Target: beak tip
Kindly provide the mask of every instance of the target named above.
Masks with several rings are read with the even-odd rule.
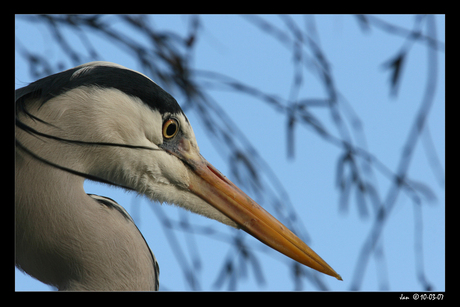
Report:
[[[189,148],[184,150],[182,149],[177,153],[173,153],[190,166],[192,178],[189,187],[190,191],[207,202],[229,219],[235,222],[235,227],[243,230],[267,245],[296,261],[318,271],[336,278],[342,281],[342,277],[337,273],[309,247],[285,226],[267,212],[259,205],[227,179],[216,169],[210,164],[197,152]]]

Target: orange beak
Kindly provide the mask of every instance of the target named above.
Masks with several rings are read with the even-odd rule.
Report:
[[[202,157],[197,150],[193,148],[188,140],[184,138],[178,142],[178,146],[172,150],[166,150],[170,153],[176,156],[191,168],[189,190],[207,202],[236,223],[239,227],[265,244],[291,258],[305,265],[318,271],[336,278],[342,280],[341,276],[337,273],[319,256],[308,246],[287,228],[242,191]]]

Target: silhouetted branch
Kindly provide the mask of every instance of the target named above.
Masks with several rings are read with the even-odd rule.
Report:
[[[375,219],[373,227],[362,248],[357,261],[355,276],[352,283],[351,290],[358,290],[369,258],[372,254],[376,245],[379,241],[383,228],[389,217],[398,197],[400,191],[404,185],[402,179],[406,177],[416,144],[424,128],[425,123],[434,99],[434,95],[437,83],[437,54],[435,49],[428,45],[428,60],[427,83],[425,89],[425,93],[421,103],[420,108],[409,132],[397,169],[397,175]],[[429,291],[432,287],[425,277],[422,261],[419,261],[422,257],[420,245],[422,241],[420,236],[422,232],[421,226],[421,216],[418,212],[421,208],[421,201],[417,198],[412,198],[416,209],[416,227],[417,233],[416,242],[416,253],[418,261],[416,261],[417,275],[423,286],[425,291]],[[436,33],[434,17],[430,16],[427,19],[427,25],[429,36],[436,40]]]

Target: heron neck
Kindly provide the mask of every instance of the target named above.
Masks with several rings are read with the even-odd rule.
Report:
[[[59,286],[64,277],[72,274],[66,262],[74,251],[69,247],[64,251],[62,243],[68,241],[69,233],[77,230],[83,221],[79,221],[77,212],[79,205],[84,203],[86,195],[83,188],[83,179],[47,165],[28,156],[17,152],[16,157],[15,195],[16,243],[16,263],[20,269],[48,284]],[[66,224],[66,228],[61,227]]]
[[[42,282],[55,286],[61,290],[155,290],[157,286],[158,274],[155,269],[155,262],[145,241],[132,221],[116,210],[100,204],[85,193],[83,187],[83,178],[47,165],[17,152],[16,159],[16,262],[17,266]]]
[[[79,177],[53,167],[37,160],[27,155],[17,152],[16,157],[16,188],[15,192],[16,200],[16,213],[18,218],[26,218],[22,215],[30,215],[31,219],[35,215],[45,214],[50,211],[54,215],[76,209],[74,204],[79,201],[83,201],[86,196],[83,187],[84,178]]]

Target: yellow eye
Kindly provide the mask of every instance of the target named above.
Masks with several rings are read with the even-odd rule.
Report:
[[[177,134],[179,130],[179,126],[178,122],[174,119],[170,119],[164,122],[162,132],[163,130],[163,137],[167,139],[171,139],[172,138]]]

